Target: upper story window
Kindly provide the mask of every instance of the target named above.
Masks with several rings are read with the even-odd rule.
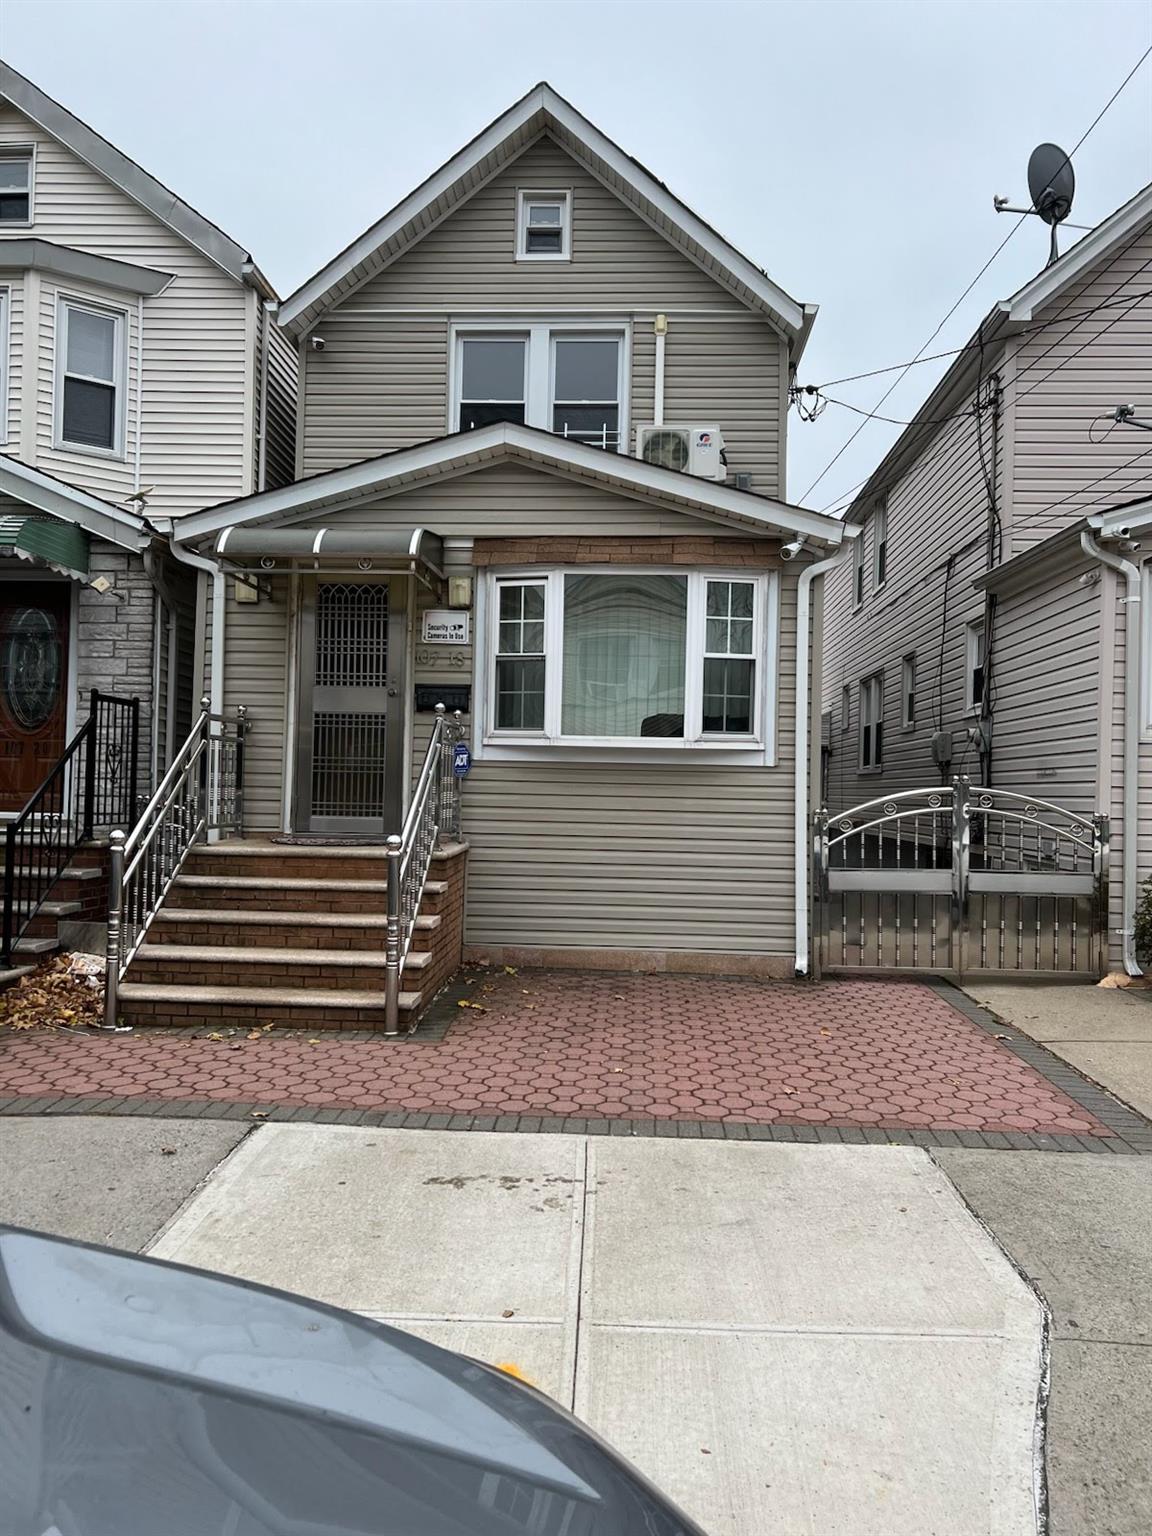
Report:
[[[985,691],[986,635],[984,620],[980,619],[967,624],[965,638],[965,711],[978,712],[983,704]]]
[[[887,571],[887,503],[881,502],[875,509],[872,519],[873,561],[874,588],[878,590],[885,584]]]
[[[31,148],[1,148],[0,153],[0,225],[28,225],[31,221],[32,175],[33,156]]]
[[[541,192],[521,190],[518,195],[516,259],[528,261],[567,261],[570,257],[571,233],[571,198],[569,192]]]
[[[841,692],[840,725],[841,732],[845,733],[850,730],[851,716],[851,700],[852,692],[850,684],[844,684]]]
[[[860,749],[859,766],[862,771],[879,770],[883,763],[883,741],[884,685],[882,673],[876,673],[862,681],[860,685]]]
[[[772,663],[765,642],[770,577],[713,576],[704,573],[571,569],[496,577],[492,582],[487,730],[493,742],[521,740],[554,745],[671,747],[762,745],[768,726],[764,670]]]
[[[853,598],[854,606],[859,607],[863,603],[865,592],[864,541],[863,532],[854,540],[853,549],[852,564]]]
[[[901,723],[904,730],[912,729],[916,722],[916,653],[907,653],[902,660],[901,701]]]
[[[123,313],[62,299],[59,306],[57,388],[57,445],[91,451],[118,453],[121,447],[123,408]]]
[[[455,371],[457,396],[452,423],[454,430],[467,431],[501,421],[524,423],[606,449],[618,449],[626,439],[623,420],[625,339],[623,331],[582,330],[542,324],[519,330],[470,330],[457,333]]]

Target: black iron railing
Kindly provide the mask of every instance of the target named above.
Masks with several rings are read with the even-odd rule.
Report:
[[[19,815],[7,824],[5,832],[3,884],[3,925],[0,940],[0,961],[10,966],[17,943],[56,884],[78,847],[102,829],[135,824],[139,751],[139,701],[91,691],[89,716]]]

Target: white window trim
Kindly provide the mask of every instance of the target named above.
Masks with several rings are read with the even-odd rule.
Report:
[[[975,700],[973,696],[972,679],[977,651],[978,641],[983,638],[985,629],[984,618],[967,622],[965,628],[964,651],[964,714],[968,716],[981,714],[982,703]],[[985,674],[984,687],[987,688],[986,661],[985,657]]]
[[[572,243],[572,208],[573,196],[571,188],[525,189],[517,189],[515,257],[518,262],[570,262]],[[561,252],[528,252],[525,248],[528,228],[527,221],[527,209],[530,202],[557,201],[561,206]]]
[[[17,143],[0,145],[0,158],[7,159],[27,157],[29,166],[28,203],[28,216],[26,220],[6,220],[0,223],[0,229],[9,230],[31,228],[35,220],[35,201],[37,145],[33,142],[24,144]]]
[[[882,501],[875,507],[872,516],[872,568],[873,590],[877,592],[883,589],[887,580],[887,503]],[[885,571],[881,574],[881,555],[883,549]]]
[[[910,732],[916,728],[915,708],[917,652],[904,653],[901,662],[901,731]],[[914,714],[909,718],[908,709],[908,697],[911,692],[914,702]]]
[[[878,755],[875,751],[875,729],[877,725],[883,726],[885,709],[884,671],[877,671],[861,679],[858,688],[859,703],[858,746],[858,772],[862,775],[880,775],[883,771],[883,732],[881,736],[881,748]],[[875,684],[879,709],[874,718],[865,722],[865,694],[872,689]],[[872,729],[873,754],[876,760],[866,764],[864,760],[864,730],[866,722]]]
[[[11,404],[9,396],[10,378],[10,335],[11,313],[11,289],[6,285],[0,285],[0,445],[7,445],[9,440],[10,410]]]
[[[60,294],[57,299],[56,314],[53,449],[66,453],[122,461],[126,458],[125,441],[127,370],[127,343],[129,314],[127,310],[72,294]],[[63,416],[67,331],[66,312],[70,309],[79,309],[114,321],[116,326],[113,347],[114,443],[111,448],[73,443],[63,437]]]
[[[617,762],[682,762],[686,754],[706,754],[708,761],[721,765],[776,764],[779,645],[779,574],[725,569],[614,565],[510,567],[486,572],[477,585],[474,666],[473,756],[480,761],[549,761],[559,756],[572,761]],[[685,719],[699,718],[702,709],[704,642],[704,582],[711,580],[752,582],[755,589],[753,655],[758,670],[753,736],[701,735],[695,738],[561,738],[560,715],[562,697],[563,583],[567,575],[625,575],[629,574],[688,576],[688,630]],[[496,646],[498,641],[496,592],[500,582],[543,582],[546,586],[546,652],[550,665],[544,732],[496,730],[493,719]]]
[[[460,390],[462,379],[462,341],[477,334],[526,340],[525,424],[547,431],[552,431],[554,360],[553,338],[585,333],[619,340],[618,385],[619,422],[617,452],[627,454],[631,435],[630,396],[632,328],[628,319],[577,319],[562,316],[519,323],[515,318],[454,321],[449,328],[449,380],[446,430],[450,435],[459,432]]]

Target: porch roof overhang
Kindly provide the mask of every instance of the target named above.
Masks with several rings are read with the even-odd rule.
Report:
[[[174,273],[102,256],[35,237],[6,240],[0,244],[0,268],[43,271],[57,278],[71,279],[146,297],[153,297],[163,292],[175,279]]]
[[[718,522],[786,540],[802,538],[833,549],[859,531],[828,515],[558,436],[542,429],[511,423],[498,423],[469,432],[457,433],[334,470],[280,488],[185,515],[173,528],[173,538],[180,544],[200,544],[229,527],[301,520],[330,513],[439,479],[461,475],[493,463],[510,460],[539,467],[548,472],[608,486],[626,496],[650,500]]]
[[[141,552],[149,546],[152,529],[143,517],[99,498],[7,455],[0,454],[0,494],[61,522],[78,526],[89,535],[132,551]]]
[[[90,539],[87,531],[80,527],[45,515],[32,513],[28,515],[10,514],[0,515],[0,554],[9,554],[70,577],[87,580],[90,569]]]
[[[327,527],[317,528],[301,526],[281,527],[232,525],[222,531],[216,538],[212,551],[232,567],[267,571],[281,567],[322,569],[352,563],[378,571],[422,569],[443,576],[443,542],[440,536],[422,528],[348,529]]]

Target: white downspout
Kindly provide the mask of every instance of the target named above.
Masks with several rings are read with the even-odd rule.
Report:
[[[664,424],[665,366],[665,346],[668,322],[665,313],[656,314],[654,325],[655,341],[653,425],[660,427]]]
[[[1122,879],[1122,963],[1128,976],[1144,975],[1135,953],[1135,928],[1138,897],[1138,872],[1137,867],[1140,676],[1142,643],[1140,617],[1141,613],[1141,573],[1134,563],[1100,547],[1090,531],[1082,530],[1080,541],[1086,555],[1123,575],[1125,584],[1125,677],[1122,813],[1123,858]]]
[[[811,587],[815,578],[823,576],[833,569],[851,547],[851,541],[846,537],[834,554],[805,568],[799,578],[797,590],[795,697],[794,832],[795,931],[796,941],[794,973],[798,978],[809,975],[810,923],[810,807],[809,803],[810,639]]]
[[[208,690],[210,713],[222,716],[224,703],[224,655],[226,579],[221,565],[179,545],[174,538],[170,538],[169,546],[174,557],[180,562],[208,573],[212,580],[212,604],[209,683]],[[213,843],[219,841],[219,830],[213,830],[208,833],[208,842]],[[197,635],[197,644],[202,645],[202,637]]]

